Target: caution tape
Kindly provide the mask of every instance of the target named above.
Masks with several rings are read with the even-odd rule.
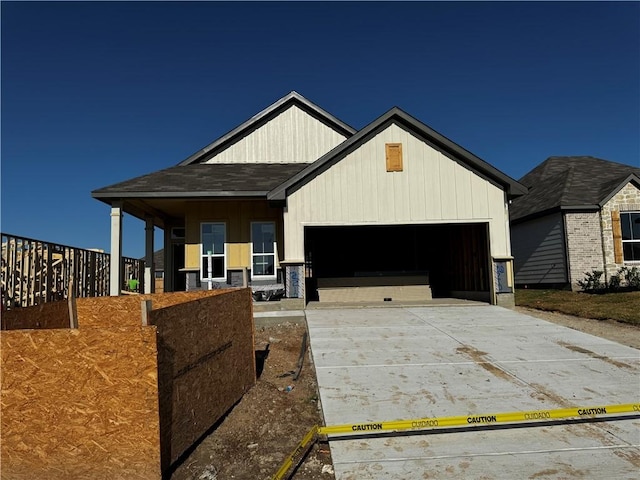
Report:
[[[592,417],[596,416],[626,413],[640,413],[640,404],[626,404],[622,405],[615,405],[595,406],[549,410],[539,410],[520,412],[482,414],[474,414],[462,416],[423,418],[410,420],[359,423],[320,427],[317,432],[322,435],[343,434],[363,434],[388,431],[423,430],[427,429],[460,426],[468,426],[505,423],[540,421],[578,417]]]
[[[319,426],[313,426],[299,443],[291,454],[286,459],[276,474],[272,478],[275,480],[279,480],[285,477],[292,466],[297,465],[307,451],[307,447],[311,447],[312,441],[315,443]]]
[[[315,426],[310,430],[287,458],[272,479],[279,480],[285,478],[291,468],[299,464],[319,435],[354,434],[358,435],[367,434],[375,434],[380,432],[417,431],[458,426],[474,426],[503,423],[531,422],[578,418],[593,418],[605,415],[612,415],[630,413],[640,414],[640,403],[630,404],[575,407],[565,409],[539,410],[516,412],[481,414],[473,414],[462,416],[423,418],[408,420],[356,423],[321,427]]]

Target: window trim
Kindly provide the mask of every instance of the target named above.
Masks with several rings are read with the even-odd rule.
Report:
[[[632,260],[627,260],[624,255],[624,248],[625,244],[640,244],[640,237],[636,239],[632,239],[626,240],[621,237],[622,247],[622,257],[623,263],[636,264],[640,263],[640,259]],[[633,214],[640,215],[640,211],[634,210],[627,211],[619,211],[620,216],[621,230],[622,232],[622,225],[623,219],[622,221],[624,215],[629,215],[629,218]],[[633,228],[631,228],[631,232],[633,236]]]
[[[200,233],[199,231],[200,239],[199,248],[200,252],[199,265],[199,274],[201,282],[207,282],[210,280],[216,282],[226,282],[227,278],[227,250],[228,252],[227,243],[227,226],[226,222],[220,221],[205,221],[200,223]],[[204,275],[203,269],[204,257],[208,255],[203,250],[203,235],[202,228],[204,224],[223,225],[224,231],[223,254],[212,254],[212,257],[223,257],[223,277],[214,277],[210,279]]]
[[[249,251],[250,251],[251,280],[277,280],[277,268],[278,264],[277,259],[277,235],[276,222],[272,220],[250,221],[250,233],[251,239]],[[255,224],[272,224],[274,228],[274,232],[273,253],[254,253],[253,246],[254,246],[253,237],[253,228]],[[271,275],[256,275],[254,272],[254,256],[263,256],[265,255],[273,255],[274,261],[274,273]]]

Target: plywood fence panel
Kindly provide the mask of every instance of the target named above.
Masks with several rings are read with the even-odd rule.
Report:
[[[230,409],[256,382],[253,331],[252,299],[250,289],[237,289],[156,310],[156,302],[150,314],[150,322],[158,327],[158,362],[159,374],[161,441],[163,470],[177,459]]]
[[[30,329],[47,329],[64,328],[69,327],[69,318],[68,303],[66,299],[62,301],[51,302],[29,307],[18,307],[2,312],[1,321],[1,330]]]
[[[0,332],[2,377],[1,384],[2,418],[2,440],[0,448],[2,475],[3,480],[35,478],[88,480],[111,479],[160,479],[160,460],[156,341],[156,327],[143,328],[6,331]]]
[[[220,289],[221,290],[185,292],[176,292],[152,294],[128,295],[113,297],[77,298],[77,305],[79,328],[86,328],[126,326],[139,326],[141,321],[141,300],[152,300],[152,308],[157,309],[209,296],[214,296],[223,294],[229,290]]]

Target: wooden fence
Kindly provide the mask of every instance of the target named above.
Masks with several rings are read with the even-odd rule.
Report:
[[[109,295],[110,255],[99,251],[88,250],[59,244],[1,233],[2,243],[1,284],[2,308],[26,307],[68,298],[70,281],[73,277],[74,297],[93,297]],[[123,257],[123,281],[122,290],[126,290],[127,280],[131,278],[138,279],[140,292],[144,291],[144,260]]]

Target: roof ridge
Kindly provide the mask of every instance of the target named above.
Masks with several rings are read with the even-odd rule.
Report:
[[[216,139],[211,143],[196,152],[178,164],[182,166],[198,162],[203,157],[214,150],[223,146],[244,133],[253,131],[263,119],[269,120],[270,116],[279,111],[283,111],[288,108],[288,103],[297,102],[308,110],[307,113],[313,112],[318,120],[326,124],[343,135],[348,138],[356,133],[355,129],[322,108],[318,105],[312,102],[294,90],[277,100],[242,123]]]
[[[575,167],[571,164],[567,169],[562,172],[565,174],[565,179],[564,183],[560,197],[560,202],[564,202],[565,198],[567,198],[571,192],[571,188],[575,177]]]

